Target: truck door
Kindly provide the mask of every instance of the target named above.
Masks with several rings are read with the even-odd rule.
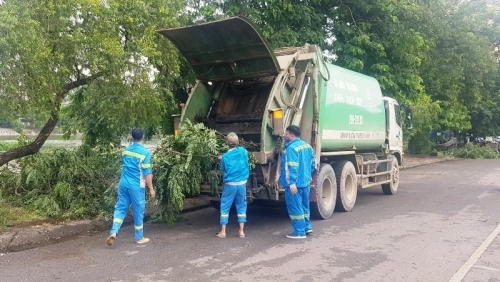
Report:
[[[389,126],[390,124],[389,131],[389,140],[390,150],[392,151],[396,150],[401,151],[403,146],[403,135],[401,119],[400,107],[398,103],[393,100],[389,100]]]

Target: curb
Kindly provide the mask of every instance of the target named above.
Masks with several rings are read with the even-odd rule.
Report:
[[[47,225],[35,226],[28,228],[0,234],[0,252],[16,252],[26,250],[51,244],[64,241],[66,239],[98,232],[109,225],[110,221],[100,218],[89,220],[72,221],[65,224],[57,225]]]
[[[54,225],[49,224],[33,226],[26,228],[15,229],[9,232],[0,233],[0,256],[6,253],[23,251],[65,241],[77,237],[82,237],[95,234],[109,229],[111,225],[111,221],[103,218],[97,218],[93,219],[81,220]],[[185,199],[185,207],[181,214],[183,214],[211,206],[210,201],[205,199],[191,198]],[[130,215],[124,220],[123,227],[133,223],[133,218]],[[149,216],[153,213],[148,213],[145,217]]]
[[[103,218],[97,218],[87,220],[71,221],[66,223],[55,225],[44,225],[34,226],[27,228],[21,228],[10,232],[0,233],[0,256],[4,253],[23,251],[56,243],[79,237],[91,235],[109,229],[111,225],[111,220],[107,220]],[[210,201],[202,198],[187,198],[185,202],[182,214],[206,208],[211,206]],[[450,158],[440,158],[434,160],[400,167],[400,170],[406,170],[412,168],[453,160]],[[125,226],[132,223],[133,219],[130,215],[124,222]]]
[[[404,165],[400,167],[400,171],[401,171],[413,168],[429,165],[437,163],[439,163],[454,160],[453,158],[443,157],[444,158],[440,158],[434,159],[430,161],[408,165],[406,166]]]

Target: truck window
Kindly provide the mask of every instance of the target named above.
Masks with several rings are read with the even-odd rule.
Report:
[[[394,110],[396,123],[401,127],[402,126],[401,123],[401,117],[400,106],[396,104],[394,104]]]

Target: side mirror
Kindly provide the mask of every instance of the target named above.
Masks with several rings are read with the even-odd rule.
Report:
[[[413,114],[412,110],[409,106],[405,105],[400,106],[404,109],[405,115],[405,122],[407,129],[411,130],[412,128],[413,130],[413,126],[412,122],[413,118]]]

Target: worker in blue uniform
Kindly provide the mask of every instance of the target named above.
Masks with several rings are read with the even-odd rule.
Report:
[[[291,219],[293,233],[286,235],[287,238],[298,239],[306,238],[306,234],[311,234],[313,231],[310,221],[310,204],[309,200],[311,179],[316,167],[315,160],[315,153],[311,146],[306,142],[300,139],[301,132],[299,127],[295,125],[291,125],[286,128],[286,132],[284,136],[285,145],[285,149],[282,154],[281,159],[281,164],[279,184],[285,188],[285,199],[289,215]]]
[[[134,238],[136,243],[141,244],[148,243],[150,239],[143,237],[143,222],[146,202],[145,197],[145,193],[146,183],[149,188],[151,198],[155,199],[155,191],[152,182],[153,178],[151,164],[151,153],[143,146],[144,132],[141,128],[135,128],[132,132],[133,144],[127,147],[122,154],[122,171],[119,183],[117,200],[114,212],[113,224],[109,236],[106,241],[107,245],[113,245],[117,234],[129,209],[131,204],[133,208],[133,213],[135,234]]]
[[[246,196],[246,184],[249,177],[249,162],[248,151],[244,148],[239,146],[239,141],[238,136],[232,132],[227,135],[227,143],[229,147],[229,150],[219,158],[221,162],[221,168],[223,172],[223,176],[224,184],[221,198],[220,217],[221,231],[215,235],[220,238],[226,238],[226,226],[228,223],[230,209],[234,201],[236,207],[239,226],[239,231],[238,235],[241,239],[245,237],[244,228],[246,221],[246,211],[247,207]]]

